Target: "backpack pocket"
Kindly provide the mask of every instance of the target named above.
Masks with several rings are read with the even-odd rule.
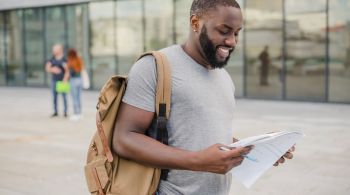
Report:
[[[88,186],[88,188],[91,194],[96,194],[100,195],[101,194],[105,194],[108,189],[110,185],[110,179],[112,167],[105,156],[97,156],[95,160],[92,161],[85,166],[85,174]]]

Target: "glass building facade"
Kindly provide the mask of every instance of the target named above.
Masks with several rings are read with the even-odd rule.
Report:
[[[44,70],[44,63],[50,58],[52,46],[56,43],[61,43],[66,48],[76,48],[84,60],[92,82],[92,89],[98,90],[112,74],[127,74],[132,64],[140,54],[146,51],[159,49],[170,45],[183,43],[188,35],[191,0],[111,0],[109,1],[90,1],[81,3],[44,6],[34,6],[0,10],[0,86],[18,86],[41,87],[49,86],[50,78]],[[292,0],[239,0],[245,18],[243,31],[240,33],[238,45],[226,68],[235,83],[237,97],[280,100],[288,100],[350,103],[350,0],[312,0],[308,1]],[[265,60],[269,62],[267,66],[263,64]],[[265,47],[267,55],[262,54]],[[267,81],[264,85],[261,80]]]

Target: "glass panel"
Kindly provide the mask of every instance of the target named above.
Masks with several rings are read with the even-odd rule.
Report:
[[[325,68],[325,49],[326,43],[325,38],[326,34],[325,30],[326,24],[326,16],[325,12],[326,4],[326,0],[313,0],[309,1],[289,0],[285,0],[286,16],[286,41],[287,46],[286,63],[286,91],[287,99],[298,100],[325,101],[325,78],[324,74]]]
[[[130,1],[116,1],[116,11],[117,15],[116,26],[117,44],[117,48],[118,70],[118,74],[127,74],[130,68],[137,58],[141,54],[143,53],[142,16],[142,0],[134,0]]]
[[[114,52],[115,54],[115,35],[113,22],[114,20],[114,6],[115,6],[113,1],[105,1],[103,2],[94,2],[89,4],[90,17],[91,39],[91,52],[93,75],[93,88],[97,89],[101,88],[108,78],[116,73],[116,66]]]
[[[86,21],[87,19],[87,10],[85,5],[72,5],[66,7],[68,21],[67,25],[68,27],[67,31],[68,37],[68,48],[73,48],[77,50],[79,55],[83,58],[84,63],[86,70],[90,70],[88,62],[89,53],[88,52],[88,32],[89,28]]]
[[[65,31],[64,12],[64,8],[62,7],[49,7],[51,8],[46,8],[45,12],[46,24],[45,34],[46,36],[46,60],[50,59],[52,56],[52,47],[56,44],[60,44],[64,46],[66,45],[65,42]],[[47,78],[51,78],[50,74]],[[49,82],[51,82],[51,79],[48,79]]]
[[[329,29],[330,51],[330,62],[329,67],[330,73],[329,77],[330,81],[329,90],[329,101],[342,102],[350,102],[350,11],[350,1],[336,0],[330,0],[329,17]]]
[[[146,41],[146,50],[148,51],[153,50],[157,50],[169,46],[173,43],[172,23],[173,19],[173,14],[172,16],[173,11],[172,7],[173,1],[171,0],[149,0],[145,2],[145,7],[146,29],[145,35]]]
[[[51,57],[52,50],[52,46],[57,43],[60,44],[65,45],[65,31],[64,12],[63,7],[54,7],[50,8],[46,8],[45,12],[46,20],[46,35],[47,47],[46,45],[47,51],[47,57]]]
[[[4,34],[5,28],[5,20],[4,13],[0,13],[0,85],[4,85],[6,84],[5,79],[5,63],[6,65],[5,58],[5,32]]]
[[[234,83],[235,87],[235,97],[242,97],[243,95],[243,69],[244,65],[243,46],[243,28],[240,33],[238,43],[233,53],[232,54],[230,59],[226,67],[226,69],[230,75]],[[240,4],[242,11],[243,9],[243,0],[238,0],[239,6]]]
[[[176,0],[175,3],[175,15],[176,19],[175,20],[176,38],[176,42],[179,44],[181,44],[185,42],[188,36],[189,30],[190,9],[191,7],[192,1],[184,0]]]
[[[83,53],[84,49],[84,39],[86,35],[85,31],[86,27],[84,25],[84,20],[83,16],[85,16],[84,13],[86,11],[83,6],[79,5],[71,5],[73,6],[68,6],[66,7],[67,17],[68,18],[67,22],[68,30],[67,28],[68,40],[68,48],[72,48],[76,49],[79,53]]]
[[[257,0],[250,0],[246,2],[246,11],[245,16],[246,22],[245,26],[246,32],[246,44],[247,92],[247,96],[257,98],[280,99],[282,98],[282,84],[280,75],[282,62],[281,57],[283,41],[282,14],[282,0],[269,0],[265,1]]]
[[[26,81],[27,85],[32,86],[44,85],[44,74],[45,76],[44,67],[45,62],[44,55],[44,48],[43,35],[44,37],[43,28],[43,13],[42,9],[28,9],[24,10],[25,32],[25,51],[26,57],[25,55],[26,61]]]
[[[6,41],[7,49],[7,55],[8,69],[7,67],[8,83],[10,85],[23,85],[24,83],[24,72],[23,65],[22,46],[23,48],[22,39],[22,11],[19,10],[17,11],[6,12],[8,22],[7,23],[6,33],[7,37]]]

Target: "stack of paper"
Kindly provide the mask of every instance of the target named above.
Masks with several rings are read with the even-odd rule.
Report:
[[[231,170],[232,173],[235,178],[236,179],[244,184],[244,186],[248,188],[252,186],[257,179],[266,171],[282,156],[299,140],[303,137],[302,133],[298,131],[282,131],[280,132],[272,133],[255,136],[246,138],[234,143],[229,145],[228,147],[243,147],[253,145],[254,147],[246,157],[243,161],[241,165]]]

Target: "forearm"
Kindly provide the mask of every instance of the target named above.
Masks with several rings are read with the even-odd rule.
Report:
[[[51,73],[52,72],[51,69],[51,64],[49,63],[48,62],[45,66],[45,68],[46,72]]]
[[[64,75],[63,81],[68,81],[69,79],[69,73],[66,71]]]
[[[198,166],[196,166],[196,152],[187,151],[165,145],[152,138],[148,137],[143,134],[134,132],[127,132],[123,135],[114,140],[115,143],[113,145],[115,151],[121,156],[125,158],[133,160],[156,167],[168,169],[173,169],[192,170],[194,171],[198,169]]]
[[[68,65],[64,65],[64,72],[65,70],[64,75],[63,81],[68,81],[69,79],[69,75],[70,77],[69,72],[69,70],[67,66]]]

